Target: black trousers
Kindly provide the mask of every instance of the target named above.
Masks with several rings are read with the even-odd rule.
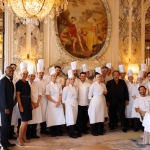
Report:
[[[51,126],[50,129],[51,135],[57,135],[61,134],[61,131],[62,125],[59,125],[55,126]]]
[[[42,122],[44,123],[40,123],[41,129],[42,134],[43,133],[46,132],[46,122]]]
[[[1,144],[4,148],[8,146],[8,141],[10,130],[11,125],[12,111],[10,111],[10,114],[6,114],[5,111],[1,111],[1,124],[2,122],[1,129]]]
[[[19,131],[21,124],[21,119],[18,119],[18,124],[17,129],[17,133],[19,133]]]
[[[103,131],[103,124],[104,126],[103,122],[98,122],[100,123],[91,124],[91,133],[93,134],[102,133]]]
[[[69,136],[73,136],[74,134],[74,125],[71,125],[67,127],[68,129],[68,134]]]
[[[139,118],[132,118],[133,130],[138,130],[142,125],[142,123],[141,123]]]
[[[117,126],[118,122],[117,112],[118,112],[120,116],[121,126],[122,127],[126,127],[126,123],[125,112],[125,103],[117,103],[114,105],[112,107],[110,103],[109,112],[110,126],[110,127],[114,127]]]
[[[14,125],[11,125],[10,130],[9,138],[10,136],[11,138],[14,134]]]
[[[37,134],[37,124],[32,124],[27,126],[27,130],[26,135],[31,135],[32,136]]]
[[[82,134],[80,133],[83,132],[87,130],[87,126],[88,114],[88,107],[86,106],[78,106],[78,110],[77,123],[77,129],[78,133]]]

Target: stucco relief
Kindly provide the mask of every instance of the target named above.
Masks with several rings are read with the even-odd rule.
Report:
[[[132,49],[132,55],[131,60],[132,58],[133,63],[140,64],[141,64],[141,56],[140,58],[141,52],[141,0],[133,0],[132,5],[132,9],[133,7],[132,12],[132,47],[131,45]]]
[[[119,7],[119,64],[127,64],[129,60],[128,56],[129,54],[129,0],[120,0]]]
[[[16,21],[16,16],[14,16],[13,25],[14,23],[13,42],[13,62],[17,64],[18,68],[17,67],[17,71],[19,71],[19,64],[23,61],[27,59],[26,52],[25,54],[26,42],[26,25],[22,24],[21,20],[20,22]],[[36,62],[39,58],[43,58],[43,23],[42,23],[38,25],[40,26],[35,26],[34,30],[31,33],[31,49],[30,58]]]

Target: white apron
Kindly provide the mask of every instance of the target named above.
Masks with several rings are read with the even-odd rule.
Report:
[[[48,101],[48,104],[46,114],[47,127],[60,125],[65,124],[65,120],[63,106],[61,102],[60,104],[57,108],[56,105],[56,104],[50,101]],[[59,83],[55,83],[55,84],[52,82],[51,82],[47,85],[46,90],[46,95],[50,95],[50,96],[53,100],[58,101],[59,97],[59,96],[62,92],[62,88],[60,84]]]
[[[132,112],[133,104],[134,100],[132,96],[132,92],[135,85],[135,83],[131,84],[133,83],[129,82],[127,84],[129,96],[129,103],[126,107],[125,112],[126,118],[132,118]]]
[[[44,79],[40,80],[38,77],[35,81],[39,82],[42,90],[42,96],[40,101],[41,109],[42,118],[42,122],[45,122],[46,120],[46,111],[48,103],[48,101],[45,94],[46,88],[47,84],[48,86],[48,81]]]
[[[32,102],[33,100],[36,104],[37,103],[39,95],[42,95],[42,91],[40,87],[40,84],[39,83],[34,81],[31,85],[30,81],[29,84],[31,88],[31,96]],[[41,109],[41,105],[39,102],[39,107],[37,107],[37,108],[32,110],[32,120],[29,121],[28,124],[37,124],[42,122],[42,114]]]
[[[144,132],[145,131],[150,133],[150,115],[147,111],[144,117],[143,124],[142,124],[144,128]]]
[[[78,111],[78,103],[77,101],[78,91],[77,87],[75,87],[69,84],[69,86],[65,87],[63,90],[63,95],[62,100],[64,104],[65,102],[65,111],[66,125],[68,126],[77,124],[76,123]]]
[[[107,118],[108,116],[106,104],[105,96],[103,94],[104,91],[107,91],[104,84],[102,83],[98,84],[100,83],[95,82],[91,85],[89,93],[89,99],[91,99],[90,105],[88,111],[89,118],[90,120],[90,124],[92,124],[100,122],[104,122],[106,116]]]

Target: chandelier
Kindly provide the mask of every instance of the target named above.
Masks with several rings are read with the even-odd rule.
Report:
[[[19,18],[19,19],[23,20],[24,23],[29,24],[34,24],[36,25],[38,21],[42,21],[49,13],[50,18],[54,18],[55,16],[59,16],[59,15],[62,11],[67,9],[68,2],[66,1],[68,0],[0,0],[0,7],[4,12],[5,10],[5,5],[8,6],[9,11],[13,11]]]

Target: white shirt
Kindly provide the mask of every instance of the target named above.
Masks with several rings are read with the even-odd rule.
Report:
[[[48,85],[48,81],[44,79],[40,80],[38,77],[35,81],[39,82],[42,90],[42,97],[45,96],[46,86]]]
[[[86,82],[90,84],[92,84],[92,80],[87,78],[86,77]]]
[[[79,91],[77,92],[79,93],[78,98],[78,105],[83,106],[87,106],[89,104],[88,95],[89,91],[89,87],[92,85],[86,82],[82,83],[81,81],[79,82],[78,82],[76,86],[77,86]]]
[[[142,111],[146,111],[150,110],[150,96],[143,97],[139,96],[134,102],[133,106],[134,108],[138,108]]]
[[[79,81],[80,83],[80,79],[76,77],[75,80],[74,85],[76,86]],[[66,84],[67,85],[69,85],[69,79],[67,79]]]
[[[103,92],[106,91],[107,93],[106,85],[104,83],[100,83],[100,85],[98,82],[94,82],[90,87],[89,94],[88,95],[88,99],[92,99],[93,96],[97,95],[98,96],[103,95]]]
[[[145,80],[144,78],[142,84],[145,85],[149,82],[148,78],[146,76]]]
[[[42,95],[42,89],[39,83],[40,82],[35,81],[34,80],[32,84],[29,80],[29,84],[31,88],[31,100],[35,102],[35,104],[38,100],[39,95],[43,96]]]
[[[46,87],[46,95],[49,95],[53,100],[58,101],[59,100],[59,96],[62,92],[62,88],[61,84],[56,82],[54,83],[51,81]]]

